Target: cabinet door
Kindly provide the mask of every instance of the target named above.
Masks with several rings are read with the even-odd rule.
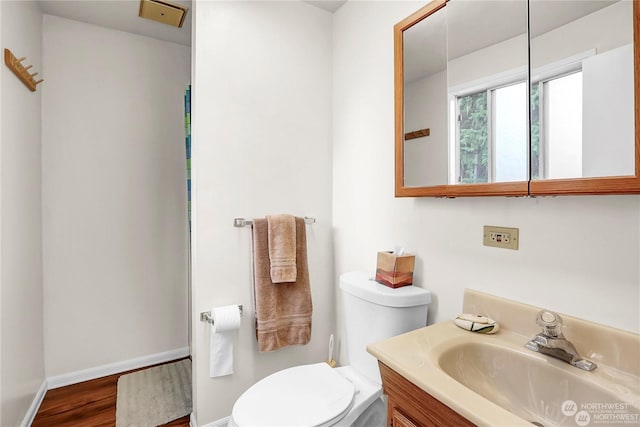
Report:
[[[414,423],[411,419],[404,415],[401,411],[396,408],[394,408],[391,419],[391,427],[419,427],[418,424]]]
[[[382,363],[379,363],[384,392],[388,397],[388,425],[395,427],[441,427],[445,426],[468,427],[474,427],[474,424],[457,413]]]

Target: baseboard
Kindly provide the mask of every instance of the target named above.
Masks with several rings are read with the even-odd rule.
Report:
[[[217,420],[200,427],[227,427],[231,418],[230,416],[222,419]]]
[[[132,359],[82,370],[59,375],[47,378],[48,389],[53,389],[94,379],[126,371],[169,361],[189,356],[189,347],[185,347],[177,349]]]
[[[20,425],[20,427],[29,427],[33,422],[40,406],[45,396],[47,389],[48,383],[45,379],[37,392],[30,406],[27,411],[23,420]]]

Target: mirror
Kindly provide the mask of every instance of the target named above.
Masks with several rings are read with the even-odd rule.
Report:
[[[598,1],[592,0],[556,1],[530,0],[531,24],[530,28],[531,70],[531,180],[548,179],[635,175],[634,124],[634,101],[633,2],[614,0]]]
[[[404,95],[404,185],[411,187],[442,185],[448,183],[447,80],[447,8],[442,8],[427,19],[408,28],[402,34],[404,49],[403,55],[404,73],[403,79]]]
[[[503,1],[491,1],[458,0],[447,3],[447,74],[449,118],[449,142],[450,150],[449,184],[467,184],[524,181],[528,181],[527,64],[527,4],[525,0]]]
[[[401,66],[402,70],[402,106],[402,135],[397,143],[402,145],[402,187],[414,189],[438,187],[437,193],[447,189],[447,195],[466,193],[480,194],[488,183],[516,184],[503,186],[505,193],[514,195],[525,194],[528,177],[527,120],[527,4],[525,0],[499,1],[458,0],[430,3],[426,8],[433,7],[426,15],[425,10],[419,11],[420,20],[406,23],[407,27],[399,31],[402,42]],[[460,184],[476,184],[471,188],[449,188]]]
[[[640,24],[638,8],[632,0],[529,0],[503,1],[435,0],[394,26],[395,46],[395,133],[396,197],[441,196],[447,197],[497,195],[616,194],[640,193],[640,143],[634,128],[638,109],[633,87],[637,72],[634,67],[640,50],[633,40]],[[527,13],[530,13],[530,32],[527,31]]]

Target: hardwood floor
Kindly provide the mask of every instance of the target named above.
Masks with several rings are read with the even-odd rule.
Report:
[[[133,370],[47,391],[44,399],[35,417],[32,427],[73,427],[77,426],[88,427],[115,427],[116,410],[117,381],[120,376],[135,371]],[[166,424],[167,427],[189,427],[189,415]]]

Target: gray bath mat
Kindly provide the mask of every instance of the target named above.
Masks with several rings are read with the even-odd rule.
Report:
[[[192,409],[191,362],[188,358],[181,361],[146,369],[122,376],[118,379],[116,409],[116,427],[155,427],[190,414]]]

